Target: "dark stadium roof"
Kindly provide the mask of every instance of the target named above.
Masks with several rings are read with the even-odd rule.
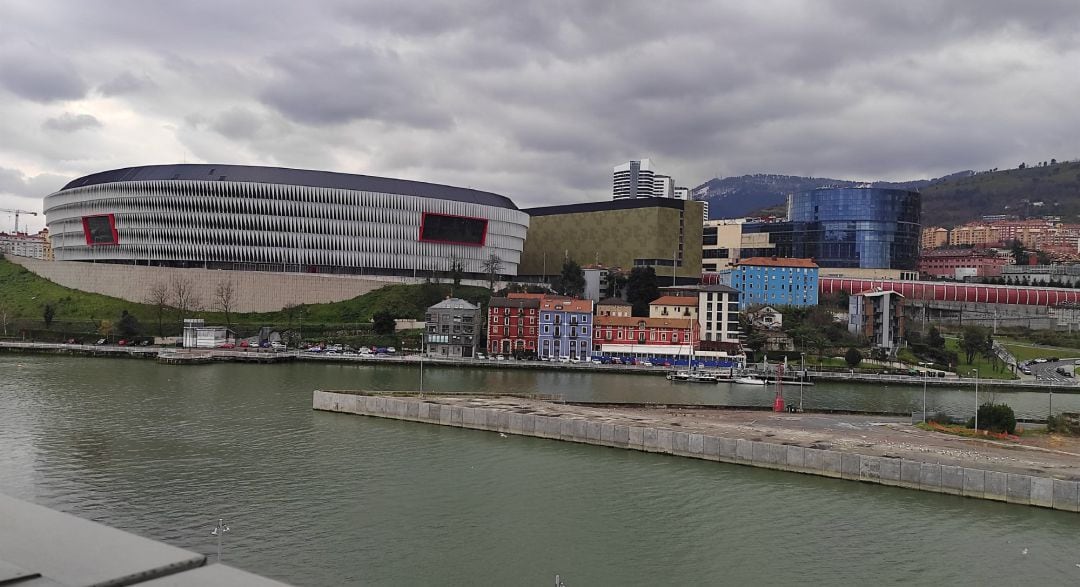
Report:
[[[64,186],[63,190],[108,183],[130,181],[151,181],[170,180],[247,182],[356,190],[435,198],[486,205],[517,210],[517,206],[508,198],[497,194],[470,189],[416,181],[323,171],[239,165],[189,164],[175,164],[132,167],[100,172],[76,179]]]
[[[530,208],[523,210],[531,216],[541,216],[621,210],[645,208],[661,208],[682,209],[685,201],[680,199],[653,197],[647,198],[633,198],[563,205]]]

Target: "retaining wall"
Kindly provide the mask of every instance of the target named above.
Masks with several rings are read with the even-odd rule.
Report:
[[[428,423],[673,455],[915,489],[1076,512],[1080,511],[1080,482],[909,460],[851,453],[686,432],[662,428],[629,426],[563,415],[549,415],[494,408],[475,408],[441,403],[431,399],[314,391],[313,409]]]
[[[289,305],[337,302],[354,298],[393,283],[414,282],[406,278],[348,276],[250,271],[211,270],[195,268],[179,268],[65,261],[47,261],[9,255],[5,258],[48,280],[68,288],[115,297],[132,302],[145,303],[151,288],[157,283],[169,284],[174,278],[191,280],[196,295],[204,307],[211,307],[218,283],[230,282],[234,290],[234,306],[230,311],[239,313],[277,311]]]

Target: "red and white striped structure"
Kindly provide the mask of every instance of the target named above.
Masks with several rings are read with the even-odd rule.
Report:
[[[819,294],[824,295],[840,292],[855,294],[874,289],[899,292],[909,300],[923,300],[976,303],[1040,306],[1053,306],[1061,303],[1080,302],[1080,290],[1044,287],[932,282],[926,281],[908,281],[857,279],[834,277],[819,277]]]

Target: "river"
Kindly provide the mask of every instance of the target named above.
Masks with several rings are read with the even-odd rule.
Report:
[[[853,583],[997,583],[1076,584],[1080,576],[1080,515],[646,453],[311,411],[311,389],[409,389],[418,383],[417,369],[395,365],[337,365],[319,364],[167,366],[135,360],[3,355],[0,359],[0,491],[208,555],[217,549],[210,531],[219,516],[232,527],[223,544],[224,562],[299,585],[550,585],[558,572],[568,586]],[[760,389],[674,385],[659,377],[608,374],[428,368],[425,385],[444,391],[549,393],[580,400],[769,404],[771,397]],[[921,401],[922,388],[822,385],[803,390],[807,406],[904,411]],[[928,390],[930,411],[974,404],[972,391]],[[997,392],[1023,414],[1044,410],[1047,394]],[[1080,396],[1054,395],[1054,409],[1080,409]]]

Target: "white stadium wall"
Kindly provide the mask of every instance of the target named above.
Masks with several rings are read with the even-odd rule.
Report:
[[[485,260],[495,254],[501,262],[500,275],[516,275],[530,218],[505,197],[485,192],[411,181],[313,171],[241,166],[171,165],[114,170],[81,178],[45,198],[44,207],[56,260],[117,264],[152,265],[308,273],[433,277],[444,276],[458,262],[466,278],[482,278]]]

